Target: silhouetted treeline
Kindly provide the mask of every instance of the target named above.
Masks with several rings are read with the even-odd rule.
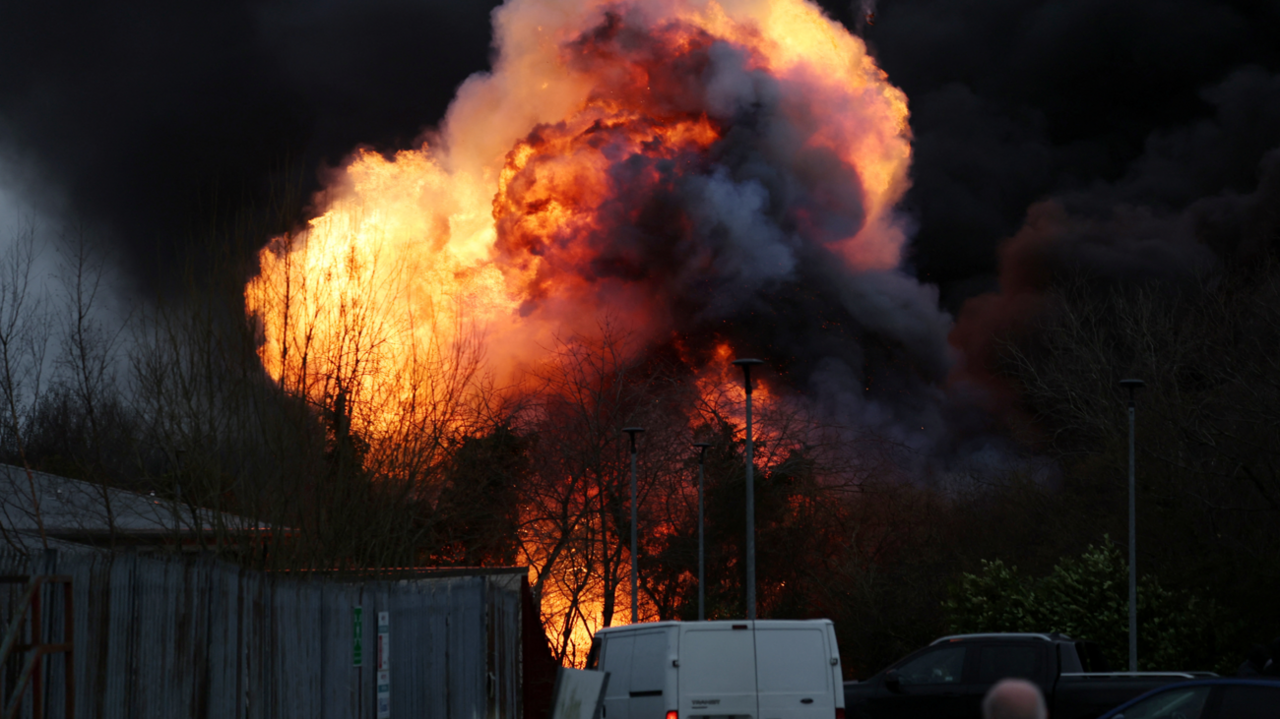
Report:
[[[565,662],[579,659],[590,630],[629,620],[629,454],[622,426],[645,426],[639,441],[640,620],[697,617],[696,453],[690,442],[710,442],[705,458],[707,617],[735,617],[744,614],[744,439],[739,395],[707,391],[706,369],[689,366],[668,348],[638,347],[624,330],[602,322],[597,337],[566,337],[520,382],[500,387],[466,354],[406,372],[432,404],[380,407],[398,420],[361,425],[352,418],[370,410],[352,377],[334,375],[314,394],[262,370],[254,325],[243,316],[242,281],[251,265],[231,252],[190,272],[187,296],[160,300],[130,315],[98,311],[92,290],[97,265],[71,238],[60,286],[15,283],[37,248],[31,236],[8,256],[0,323],[5,379],[0,458],[13,464],[156,495],[184,507],[213,509],[270,524],[274,531],[247,545],[222,528],[205,537],[206,549],[255,567],[324,569],[529,564],[554,653]],[[972,620],[946,610],[987,562],[998,561],[1032,581],[1092,547],[1122,548],[1127,532],[1127,415],[1119,378],[1134,376],[1148,383],[1138,397],[1138,558],[1140,571],[1173,595],[1213,604],[1201,619],[1182,611],[1177,621],[1206,639],[1185,652],[1164,648],[1165,669],[1229,669],[1252,642],[1280,633],[1273,602],[1280,591],[1280,269],[1265,261],[1243,269],[1221,268],[1186,282],[1129,286],[1077,278],[1054,289],[1034,324],[1001,339],[990,376],[1014,391],[1001,412],[1003,433],[1019,442],[1028,460],[914,477],[911,450],[887,438],[818,422],[783,397],[756,407],[756,513],[760,613],[766,617],[831,617],[836,623],[846,668],[854,676],[866,676],[920,645]]]

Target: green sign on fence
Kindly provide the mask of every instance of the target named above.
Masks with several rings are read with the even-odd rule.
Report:
[[[353,609],[353,666],[359,667],[362,666],[362,632],[363,628],[362,615],[362,607],[356,605]]]

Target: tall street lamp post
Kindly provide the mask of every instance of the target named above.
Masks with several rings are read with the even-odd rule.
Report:
[[[705,578],[704,569],[704,466],[706,449],[712,445],[708,443],[701,442],[692,444],[699,449],[698,505],[698,621],[705,620],[704,603],[705,596],[704,589]]]
[[[744,374],[746,401],[746,550],[747,618],[753,621],[756,617],[756,593],[754,507],[753,447],[752,424],[752,385],[750,373],[751,367],[763,364],[761,359],[737,359],[732,363],[741,367]]]
[[[1129,429],[1129,481],[1128,485],[1129,495],[1128,513],[1129,527],[1129,671],[1138,672],[1137,657],[1137,595],[1136,548],[1136,492],[1135,469],[1135,391],[1144,387],[1144,381],[1137,379],[1122,379],[1120,385],[1128,389],[1129,397],[1128,409]]]
[[[631,516],[630,541],[631,567],[631,610],[630,619],[632,624],[637,623],[638,615],[638,561],[637,552],[638,542],[637,525],[638,521],[637,504],[637,466],[636,435],[645,429],[637,427],[629,427],[622,430],[630,436],[630,494]]]

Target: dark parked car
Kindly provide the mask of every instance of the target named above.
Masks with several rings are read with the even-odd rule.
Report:
[[[1280,679],[1250,678],[1215,678],[1176,683],[1153,690],[1123,704],[1104,715],[1104,719],[1280,719]]]
[[[1109,671],[1095,643],[1077,641],[1060,634],[978,634],[942,637],[863,682],[845,682],[845,709],[849,719],[979,719],[982,697],[995,682],[1007,677],[1021,677],[1036,683],[1044,693],[1052,719],[1092,719],[1115,706],[1158,686],[1195,678],[1197,674],[1185,672],[1126,673]]]

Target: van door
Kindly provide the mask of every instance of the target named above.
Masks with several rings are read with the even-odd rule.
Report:
[[[713,624],[683,624],[679,647],[678,688],[679,697],[678,710],[681,719],[705,716],[757,717],[754,644],[749,622],[723,624],[718,622]]]
[[[830,660],[835,656],[834,650],[827,647],[827,634],[823,625],[796,627],[771,627],[762,623],[757,625],[755,640],[759,710],[759,719],[832,719],[835,715],[835,691]]]
[[[631,665],[630,683],[628,694],[630,701],[628,717],[638,719],[661,719],[665,716],[667,709],[664,693],[666,670],[670,663],[668,643],[668,633],[666,629],[636,632]]]
[[[629,632],[618,634],[608,634],[603,646],[600,662],[601,670],[610,673],[606,691],[603,712],[604,719],[630,719],[629,711],[630,701],[630,682],[635,634]]]

